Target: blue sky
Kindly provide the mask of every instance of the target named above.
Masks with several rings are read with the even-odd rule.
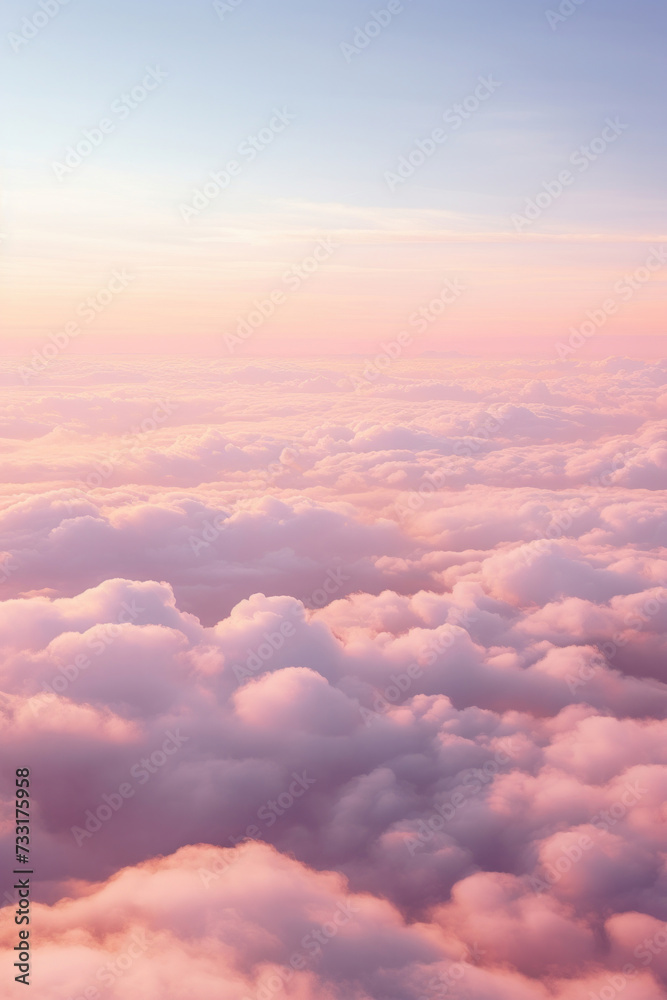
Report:
[[[348,62],[341,49],[386,3],[244,0],[221,19],[212,2],[164,0],[71,0],[27,43],[14,52],[9,38],[41,9],[37,0],[8,0],[0,15],[0,37],[4,38],[3,85],[13,96],[4,113],[4,230],[21,255],[48,258],[59,230],[66,239],[73,229],[79,248],[62,245],[62,254],[104,257],[102,246],[125,245],[124,257],[136,254],[139,226],[149,244],[170,214],[216,169],[236,154],[240,142],[266,125],[275,108],[287,108],[296,120],[235,182],[233,196],[219,201],[206,216],[212,238],[227,226],[284,231],[291,223],[331,228],[332,206],[338,206],[346,228],[356,229],[361,216],[384,228],[397,225],[392,213],[443,213],[454,229],[490,233],[508,230],[511,217],[566,165],[574,149],[598,136],[607,118],[622,120],[628,129],[537,226],[553,232],[654,237],[664,231],[665,62],[663,55],[667,8],[650,0],[586,0],[553,29],[545,16],[564,4],[527,0],[406,1],[385,28]],[[150,65],[167,72],[167,78],[64,183],[53,176],[53,163],[103,118],[120,95],[139,83]],[[384,176],[442,121],[443,112],[472,93],[481,75],[499,81],[501,87],[407,182],[391,192]],[[181,241],[185,253],[192,233],[164,233],[164,239]]]
[[[169,83],[104,150],[99,159],[124,168],[194,176],[232,152],[245,133],[261,126],[274,105],[291,107],[299,120],[287,144],[275,150],[270,171],[274,192],[287,196],[348,201],[389,198],[381,182],[383,169],[422,132],[430,131],[444,109],[468,94],[480,74],[494,74],[503,84],[494,102],[466,128],[465,140],[429,165],[410,195],[414,202],[433,207],[433,197],[448,205],[457,190],[478,186],[486,193],[522,194],[531,178],[537,180],[573,148],[595,135],[607,114],[625,114],[632,125],[632,139],[608,170],[623,177],[631,194],[661,194],[659,146],[664,145],[664,45],[667,9],[659,3],[587,0],[554,32],[544,14],[558,5],[527,0],[476,0],[454,3],[406,0],[403,12],[348,66],[339,48],[381,3],[245,0],[221,21],[211,3],[168,0],[71,0],[47,26],[15,55],[7,43],[3,75],[12,85],[13,98],[6,126],[10,163],[28,156],[53,160],[86,122],[93,124],[121,92],[141,78],[146,65],[160,64],[169,74]],[[8,34],[39,9],[37,3],[9,1],[2,10],[2,34]],[[469,156],[470,135],[481,135],[477,143],[493,143],[493,163]]]

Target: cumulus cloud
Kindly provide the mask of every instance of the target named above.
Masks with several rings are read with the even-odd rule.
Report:
[[[430,1000],[449,995],[474,1000],[587,1000],[613,988],[629,1000],[658,1000],[667,984],[665,833],[666,743],[664,516],[657,491],[664,485],[662,365],[595,364],[496,366],[462,359],[434,363],[428,381],[408,362],[358,394],[350,386],[356,362],[192,365],[188,380],[169,363],[157,365],[147,394],[140,366],[114,361],[104,373],[88,362],[67,362],[37,385],[20,422],[11,382],[0,418],[5,505],[0,520],[0,745],[4,757],[33,773],[32,847],[39,862],[34,887],[35,987],[39,1000],[84,996],[88,988],[117,1000],[133,997],[213,999]],[[11,888],[0,916],[3,948],[15,945]],[[0,846],[11,857],[14,825],[2,825]],[[9,804],[14,782],[5,776],[0,793]]]

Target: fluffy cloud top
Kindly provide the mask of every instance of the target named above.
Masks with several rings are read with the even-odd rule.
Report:
[[[403,364],[361,393],[350,386],[357,365],[192,366],[188,376],[166,363],[150,374],[113,361],[105,373],[82,361],[41,378],[20,420],[10,379],[1,419],[4,508],[1,516],[0,745],[4,760],[32,770],[34,996],[41,1000],[227,998],[311,1000],[614,1000],[659,1000],[667,983],[665,834],[667,777],[665,642],[667,583],[664,560],[664,366],[616,363],[500,366],[462,361]],[[7,773],[1,791],[10,817],[0,828],[7,871],[14,853],[13,776]],[[1,945],[11,954],[16,940],[14,891],[8,886],[0,916]]]

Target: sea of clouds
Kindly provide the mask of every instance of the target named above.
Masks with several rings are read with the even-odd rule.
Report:
[[[25,387],[7,364],[0,373],[0,647],[0,747],[6,767],[0,794],[11,812],[15,766],[32,769],[34,1000],[417,1000],[660,1000],[667,984],[667,675],[665,671],[667,422],[666,364],[625,359],[509,362],[456,359],[401,362],[371,384],[359,386],[365,359],[329,362],[112,359],[60,361]],[[4,967],[17,941],[10,880],[0,917]],[[13,856],[14,819],[0,826],[5,872]]]

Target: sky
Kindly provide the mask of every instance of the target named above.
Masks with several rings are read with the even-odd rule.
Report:
[[[311,0],[94,0],[9,0],[0,11],[2,142],[0,429],[0,759],[0,995],[20,996],[28,980],[35,1000],[494,1000],[664,1000],[667,981],[667,726],[665,524],[667,377],[663,332],[667,238],[664,215],[664,6],[608,0]],[[29,952],[15,918],[29,905]],[[14,807],[31,797],[27,834]],[[11,873],[29,871],[30,903]]]
[[[247,355],[335,354],[371,351],[454,278],[469,289],[464,300],[437,321],[411,350],[541,349],[584,320],[664,239],[664,62],[659,54],[667,15],[661,3],[587,0],[563,16],[556,3],[480,0],[452,3],[412,0],[387,6],[350,2],[272,4],[266,0],[231,3],[101,0],[93,4],[45,0],[46,14],[34,2],[11,0],[1,12],[2,82],[13,98],[3,112],[2,333],[8,353],[28,353],[77,315],[80,304],[106,287],[118,268],[134,276],[72,347],[72,352],[207,353],[226,357],[225,335],[273,292],[288,292],[258,337],[238,350]],[[652,352],[663,327],[664,271],[659,271],[605,327],[604,336]],[[307,259],[326,237],[339,245],[298,287],[285,287],[284,273]],[[197,191],[234,158],[239,172],[190,213]],[[254,152],[241,144],[273,122],[282,129],[266,133]],[[417,144],[441,127],[445,138],[420,154]],[[157,74],[146,91],[124,102],[152,68]],[[94,146],[85,137],[105,118],[108,130]],[[578,153],[606,130],[607,136],[587,160]],[[527,202],[543,193],[534,219],[525,216]],[[83,142],[83,156],[65,161],[68,148]],[[463,119],[450,110],[466,101],[473,110]],[[558,195],[557,177],[569,168],[571,179]],[[481,78],[488,81],[481,100],[472,98]],[[417,165],[397,173],[403,156]]]

